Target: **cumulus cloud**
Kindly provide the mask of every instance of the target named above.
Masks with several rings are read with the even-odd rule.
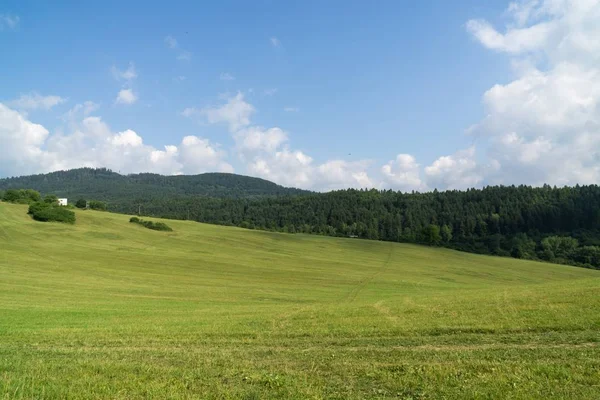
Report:
[[[194,117],[202,119],[211,124],[222,123],[229,125],[230,131],[234,132],[250,124],[250,117],[255,112],[255,108],[244,99],[244,96],[241,92],[236,95],[228,99],[226,104],[219,106],[211,106],[200,108],[189,107],[183,110],[181,115],[188,117]]]
[[[181,171],[184,173],[193,173],[213,171],[233,173],[234,169],[230,164],[224,161],[225,153],[207,139],[202,138],[195,136],[185,136],[180,146],[179,156],[179,160],[182,166]]]
[[[136,69],[134,64],[130,61],[128,68],[124,70],[118,69],[114,64],[111,68],[112,76],[118,81],[123,82],[122,88],[117,94],[115,100],[115,104],[119,104],[128,105],[134,104],[138,99],[137,94],[132,90],[133,81],[138,77]]]
[[[124,173],[141,172],[153,172],[165,174],[193,174],[211,171],[233,172],[232,166],[225,161],[226,155],[219,146],[206,139],[195,136],[185,136],[179,145],[167,145],[161,150],[145,144],[142,137],[132,129],[114,133],[100,117],[89,116],[72,125],[70,133],[66,134],[56,132],[52,134],[45,128],[28,120],[20,113],[0,103],[0,146],[2,153],[0,160],[0,169],[3,175],[18,175],[87,166],[92,167],[107,167]],[[74,116],[86,111],[86,103],[72,112]],[[94,108],[88,102],[87,110]]]
[[[350,162],[343,160],[332,160],[319,164],[314,163],[313,158],[299,150],[291,150],[286,146],[273,153],[262,153],[254,158],[247,166],[249,173],[288,186],[324,191],[334,190],[355,187],[368,188],[375,187],[366,170],[369,162]]]
[[[57,105],[61,104],[67,101],[66,99],[59,96],[54,95],[44,96],[36,92],[32,92],[28,94],[22,94],[19,98],[8,103],[11,106],[16,108],[20,110],[38,110],[36,109],[48,110],[52,108]]]
[[[242,129],[234,133],[234,136],[239,153],[244,156],[250,156],[258,152],[267,152],[271,153],[275,151],[288,141],[288,133],[277,127],[267,129],[257,126],[253,126],[248,128]]]
[[[428,184],[432,187],[448,189],[463,189],[478,186],[484,181],[483,168],[476,163],[475,156],[475,146],[459,151],[451,155],[440,157],[424,169]]]
[[[407,154],[398,154],[395,160],[390,161],[382,167],[381,171],[383,175],[386,186],[390,186],[402,191],[425,190],[426,186],[421,177],[421,169],[414,156]]]
[[[20,20],[20,17],[15,15],[5,14],[0,14],[0,31],[5,29],[12,30],[16,29],[19,24]]]
[[[487,22],[479,20],[469,21],[467,28],[482,45],[489,49],[504,52],[510,55],[516,78],[511,82],[495,85],[484,94],[483,101],[487,115],[481,122],[470,128],[469,132],[479,138],[481,148],[487,147],[486,154],[494,168],[487,170],[486,182],[507,184],[520,183],[539,185],[545,183],[561,185],[598,182],[598,169],[600,165],[600,44],[600,0],[527,0],[511,3],[507,11],[510,21],[503,33]]]
[[[130,105],[135,103],[138,99],[137,95],[134,93],[132,89],[123,89],[118,92],[117,97],[115,100],[116,104],[121,104]]]
[[[262,177],[284,185],[317,190],[328,190],[352,187],[375,187],[367,172],[370,162],[366,161],[349,162],[344,160],[330,160],[320,164],[315,162],[311,156],[300,150],[291,149],[289,134],[279,127],[265,128],[251,123],[251,118],[255,110],[253,106],[246,102],[242,94],[237,95],[226,99],[226,103],[220,106],[201,108],[187,108],[182,114],[189,117],[200,116],[208,123],[214,124],[221,123],[227,124],[235,142],[235,150],[240,160],[246,165],[246,169],[249,174]]]
[[[20,113],[0,103],[0,148],[3,150],[0,158],[0,170],[6,175],[18,175],[39,172],[39,163],[43,163],[47,162],[45,155],[41,148],[50,133],[41,125],[30,122]]]

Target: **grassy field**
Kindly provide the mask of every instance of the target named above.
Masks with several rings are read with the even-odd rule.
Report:
[[[263,232],[177,221],[166,221],[175,232],[156,232],[128,222],[128,216],[78,210],[76,226],[34,222],[26,214],[27,207],[0,203],[0,398],[137,399],[191,398],[212,399],[383,399],[600,398],[600,271],[548,264],[482,256],[404,244]]]

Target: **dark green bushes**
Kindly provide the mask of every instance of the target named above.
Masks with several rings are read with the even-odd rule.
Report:
[[[71,211],[54,203],[43,202],[41,201],[30,204],[28,212],[32,217],[35,220],[43,222],[57,222],[74,224],[76,219],[74,212]]]
[[[149,229],[160,231],[174,231],[169,226],[164,223],[160,222],[146,221],[141,219],[137,217],[131,217],[130,219],[130,223],[135,223],[143,226]]]
[[[40,201],[41,197],[40,193],[34,190],[30,189],[8,189],[3,193],[2,198],[3,201],[8,202],[20,204],[31,204],[29,203]]]
[[[105,202],[94,200],[90,200],[88,203],[89,208],[93,210],[105,211],[107,210],[107,206]]]

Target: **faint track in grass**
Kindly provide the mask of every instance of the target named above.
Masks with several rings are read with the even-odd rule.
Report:
[[[360,281],[352,290],[345,295],[342,301],[350,303],[354,301],[363,289],[371,282],[376,278],[382,274],[388,267],[392,257],[394,247],[394,243],[389,242],[389,251],[386,259],[383,263],[381,267],[376,270],[372,275],[368,276]]]

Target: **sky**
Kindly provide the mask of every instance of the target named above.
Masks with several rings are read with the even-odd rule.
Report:
[[[0,178],[82,167],[105,167],[121,173],[153,172],[167,175],[230,172],[264,178],[282,185],[322,191],[354,187],[413,191],[460,189],[502,184],[559,185],[591,184],[600,182],[600,23],[600,0],[467,0],[459,2],[428,0],[417,2],[314,1],[130,2],[51,2],[3,0],[0,11]]]

